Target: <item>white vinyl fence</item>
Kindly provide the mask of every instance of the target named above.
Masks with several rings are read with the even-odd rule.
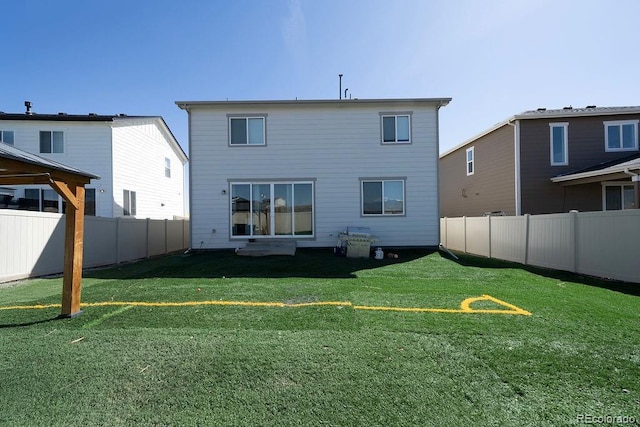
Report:
[[[543,215],[529,215],[509,217],[475,217],[441,218],[441,243],[447,248],[451,250],[547,268],[568,271],[605,278],[640,283],[640,210],[632,210],[597,212],[579,212]]]
[[[87,216],[85,219],[83,268],[102,266],[155,256],[183,250],[189,248],[189,220],[163,220],[120,218],[108,218]],[[61,214],[46,213],[0,209],[0,282],[38,276],[61,273],[63,269],[65,216]]]

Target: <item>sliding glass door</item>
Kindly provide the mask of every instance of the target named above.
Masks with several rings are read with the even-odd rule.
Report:
[[[303,236],[310,237],[314,235],[313,216],[313,182],[259,182],[257,183],[231,183],[231,204],[230,208],[231,220],[231,237],[288,237]]]

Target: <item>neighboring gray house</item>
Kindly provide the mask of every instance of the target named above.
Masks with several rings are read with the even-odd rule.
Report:
[[[299,246],[331,247],[336,244],[338,233],[350,226],[369,227],[384,246],[437,246],[439,242],[438,189],[437,181],[438,143],[438,110],[449,103],[449,98],[426,99],[248,101],[178,101],[177,105],[188,112],[189,125],[191,242],[194,248],[238,248],[251,239],[295,239]]]
[[[440,193],[441,215],[449,217],[468,216],[479,216],[485,213],[498,211],[510,215],[558,213],[572,210],[587,211],[637,209],[640,198],[639,184],[640,156],[638,137],[638,124],[640,120],[640,107],[600,107],[591,106],[584,108],[566,108],[554,110],[538,109],[513,116],[440,156]]]
[[[185,216],[184,173],[187,157],[163,119],[158,116],[99,115],[95,114],[78,115],[61,113],[55,114],[39,114],[30,111],[30,102],[25,113],[0,113],[0,142],[45,158],[94,173],[102,178],[86,185],[85,210],[86,215],[109,217],[129,216],[141,218],[166,219]],[[48,186],[36,185],[0,187],[0,208],[30,210],[63,213],[63,199]]]

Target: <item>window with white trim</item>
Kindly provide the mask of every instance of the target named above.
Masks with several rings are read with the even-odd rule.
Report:
[[[39,135],[40,145],[40,153],[64,153],[64,139],[62,131],[40,131]]]
[[[474,157],[474,147],[471,147],[466,150],[466,176],[473,175],[475,170]]]
[[[633,151],[638,150],[638,126],[639,120],[628,120],[626,121],[612,121],[604,122],[605,132],[605,151]]]
[[[14,132],[12,131],[0,130],[0,142],[3,143],[14,146]]]
[[[230,215],[231,219],[231,236],[247,238],[264,237],[314,237],[314,183],[307,181],[293,181],[291,182],[245,182],[231,183]]]
[[[128,190],[123,190],[123,216],[136,216],[137,211],[136,192]]]
[[[371,216],[404,215],[405,211],[405,196],[404,191],[405,181],[401,179],[392,179],[388,180],[361,180],[361,212],[363,216]]]
[[[381,115],[382,124],[381,122],[382,130],[382,144],[399,143],[411,143],[410,118],[410,114],[394,115],[383,115]]]
[[[568,123],[550,123],[550,164],[553,166],[568,165]]]
[[[230,145],[265,145],[265,117],[229,117],[229,131]]]
[[[603,183],[603,210],[607,211],[610,210],[619,210],[634,209],[637,207],[637,203],[635,199],[635,190],[633,184],[625,183]]]
[[[171,176],[171,162],[169,158],[165,158],[165,177],[170,178]]]

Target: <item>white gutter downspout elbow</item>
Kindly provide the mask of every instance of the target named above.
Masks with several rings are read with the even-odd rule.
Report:
[[[640,174],[633,172],[630,171],[629,168],[625,168],[623,172],[626,174],[631,176],[632,178],[631,177],[632,182],[640,182]]]
[[[635,172],[631,172],[628,168],[624,168],[624,173],[631,176],[631,179],[633,183],[637,183],[634,185],[634,197],[635,207],[636,209],[640,209],[638,202],[640,199],[640,174],[639,174]]]

